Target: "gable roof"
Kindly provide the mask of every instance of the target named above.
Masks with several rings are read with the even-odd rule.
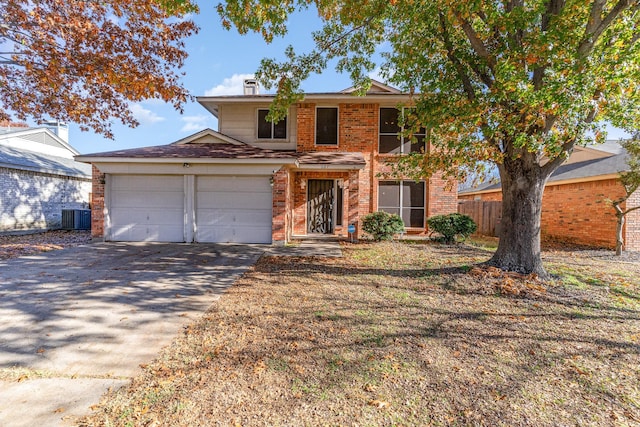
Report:
[[[316,92],[304,93],[304,99],[300,102],[317,102],[321,101],[350,103],[371,102],[386,103],[390,105],[406,102],[409,98],[409,94],[404,93],[397,89],[375,80],[372,80],[372,86],[365,96],[356,96],[355,88],[351,87],[337,92]],[[275,99],[275,94],[253,94],[249,95],[239,94],[237,95],[211,96],[199,96],[195,98],[201,105],[216,117],[219,117],[219,106],[222,104],[249,104],[268,105]]]
[[[381,82],[371,78],[371,86],[367,92],[367,94],[379,94],[383,93],[398,94],[403,93],[398,89]],[[341,90],[340,93],[353,93],[358,89],[354,86]]]
[[[73,156],[79,154],[77,150],[46,128],[30,128],[21,127],[12,129],[3,129],[0,133],[0,167],[11,169],[83,178],[91,178],[91,167],[74,161]]]
[[[172,144],[180,145],[194,143],[225,143],[235,145],[244,145],[245,143],[241,141],[223,134],[214,130],[210,128],[207,128],[194,134],[190,135],[175,142]]]
[[[598,158],[581,162],[565,164],[559,167],[549,178],[548,183],[567,181],[594,181],[614,177],[628,169],[627,160],[628,154],[624,151],[623,153],[602,158]],[[459,191],[459,194],[472,194],[497,191],[501,189],[501,182],[489,182],[482,184],[475,188],[471,188]]]
[[[46,128],[15,128],[15,130],[4,130],[0,131],[0,141],[9,141],[18,139],[37,144],[42,144],[44,149],[48,147],[65,150],[70,152],[70,157],[80,154],[78,151],[50,130]],[[36,148],[38,145],[31,145],[32,151],[41,151]]]
[[[91,166],[77,162],[72,159],[21,149],[16,147],[6,146],[0,144],[0,167],[11,169],[21,170],[82,178],[91,178]]]

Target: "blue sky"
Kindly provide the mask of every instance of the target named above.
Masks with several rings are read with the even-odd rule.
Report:
[[[296,14],[289,28],[289,35],[284,39],[277,39],[267,45],[259,34],[239,35],[235,29],[228,31],[223,29],[215,9],[216,1],[200,1],[200,14],[192,17],[201,28],[199,34],[187,40],[186,49],[189,55],[182,70],[185,74],[183,83],[193,96],[210,95],[242,94],[242,79],[251,76],[259,66],[260,60],[264,57],[282,58],[285,47],[292,43],[296,49],[301,51],[313,48],[311,30],[320,29],[320,23],[314,12],[310,11]],[[70,144],[83,154],[104,151],[153,145],[168,144],[208,127],[217,129],[216,119],[195,101],[186,104],[182,115],[158,99],[132,104],[132,110],[141,125],[133,129],[114,123],[115,140],[110,140],[91,132],[82,132],[77,125],[70,124]],[[336,91],[352,86],[347,75],[338,75],[334,70],[330,69],[320,76],[313,76],[302,86],[305,91]]]
[[[314,11],[306,11],[295,14],[292,18],[289,27],[289,34],[283,39],[276,39],[270,44],[266,44],[260,35],[253,34],[239,35],[235,29],[228,31],[223,29],[214,6],[218,3],[211,0],[201,0],[199,14],[192,17],[201,28],[199,33],[186,41],[186,49],[189,55],[182,70],[185,74],[183,83],[193,96],[210,95],[233,95],[242,93],[242,80],[254,73],[263,57],[283,58],[285,48],[291,43],[298,52],[309,51],[313,46],[311,32],[320,28],[320,22]],[[116,123],[113,127],[115,138],[110,140],[92,132],[83,132],[73,123],[69,124],[69,143],[83,154],[144,146],[168,144],[208,127],[217,129],[216,119],[195,101],[186,103],[183,115],[157,99],[133,104],[131,108],[141,125],[133,129]],[[337,91],[352,86],[348,76],[338,74],[331,66],[321,75],[313,75],[303,85],[304,91],[313,92]],[[625,136],[620,130],[610,129],[609,139],[616,139]]]

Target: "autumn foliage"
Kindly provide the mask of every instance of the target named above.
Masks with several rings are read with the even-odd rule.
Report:
[[[188,1],[160,0],[140,0],[132,1],[112,0],[99,2],[79,0],[10,0],[0,3],[0,96],[1,101],[0,120],[32,118],[36,120],[56,119],[78,123],[82,129],[91,129],[112,138],[111,124],[115,119],[134,127],[137,123],[129,108],[130,103],[148,99],[159,99],[173,104],[179,110],[190,95],[182,85],[178,71],[188,54],[184,50],[184,39],[198,30],[195,24],[186,18],[188,13],[197,9]]]

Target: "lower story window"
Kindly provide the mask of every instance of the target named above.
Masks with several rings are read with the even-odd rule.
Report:
[[[405,181],[380,181],[378,188],[378,210],[394,214],[400,215],[406,227],[410,227],[423,228],[425,220],[425,182]]]

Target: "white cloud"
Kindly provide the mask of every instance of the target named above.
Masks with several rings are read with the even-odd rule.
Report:
[[[163,117],[158,115],[154,112],[150,110],[145,108],[139,103],[130,103],[130,109],[135,119],[142,125],[148,125],[153,124],[164,121],[166,119]]]
[[[243,84],[245,79],[255,78],[253,74],[235,74],[229,78],[225,78],[222,83],[205,91],[205,96],[243,95]]]
[[[182,132],[192,132],[199,131],[203,129],[208,127],[208,124],[210,117],[205,115],[197,115],[193,116],[185,116],[180,119],[185,123],[181,129]]]

